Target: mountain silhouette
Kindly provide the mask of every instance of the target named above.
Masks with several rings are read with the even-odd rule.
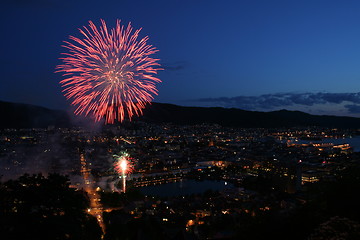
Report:
[[[158,103],[153,103],[145,108],[142,116],[133,118],[134,121],[142,121],[152,123],[170,123],[184,125],[200,124],[205,123],[234,127],[254,128],[261,127],[267,128],[286,127],[303,127],[312,126],[342,128],[360,128],[360,118],[322,115],[313,115],[298,111],[292,111],[284,110],[268,112],[248,111],[233,108],[209,107],[187,107],[170,104]],[[74,126],[70,116],[65,111],[55,110],[33,105],[7,102],[0,101],[0,128],[45,128],[50,126],[59,127],[69,127]]]

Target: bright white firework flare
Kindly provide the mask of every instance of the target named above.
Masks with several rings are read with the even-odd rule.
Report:
[[[113,155],[114,159],[115,157],[114,168],[115,170],[118,174],[122,181],[122,192],[126,193],[126,180],[127,174],[130,174],[132,170],[130,158],[130,155],[127,153],[123,153],[120,155]]]

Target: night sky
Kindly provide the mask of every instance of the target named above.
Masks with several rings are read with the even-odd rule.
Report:
[[[250,0],[246,1],[177,0],[156,1],[88,0],[6,0],[1,5],[0,23],[1,27],[0,50],[1,61],[0,100],[33,104],[56,109],[69,109],[69,102],[62,96],[59,82],[62,78],[61,74],[54,73],[56,65],[61,64],[62,41],[68,40],[69,35],[80,37],[78,29],[92,21],[99,25],[100,19],[104,19],[110,28],[114,26],[116,19],[121,19],[124,24],[131,22],[135,29],[142,27],[141,36],[150,36],[149,43],[161,50],[156,54],[165,70],[161,71],[158,75],[163,82],[158,85],[159,94],[154,101],[190,106],[218,106],[267,111],[281,109],[300,110],[316,114],[328,114],[360,116],[360,1],[306,0],[302,1]]]

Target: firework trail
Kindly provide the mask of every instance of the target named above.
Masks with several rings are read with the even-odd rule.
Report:
[[[101,26],[98,28],[93,22],[89,21],[89,26],[79,30],[84,39],[69,36],[73,43],[66,41],[64,47],[68,49],[68,53],[62,53],[66,56],[62,58],[63,64],[56,66],[56,72],[62,72],[65,79],[59,82],[63,88],[64,95],[67,99],[71,99],[72,103],[76,108],[75,115],[94,115],[95,121],[99,121],[105,117],[105,123],[114,123],[116,120],[121,122],[126,118],[131,119],[134,115],[138,116],[142,114],[142,109],[153,100],[153,96],[157,94],[156,84],[162,81],[154,76],[160,70],[158,60],[149,56],[159,51],[154,47],[147,44],[148,38],[147,36],[138,41],[138,38],[141,28],[133,32],[133,29],[130,23],[126,27],[121,24],[120,20],[117,20],[116,27],[112,29],[108,29],[104,20],[101,20]]]

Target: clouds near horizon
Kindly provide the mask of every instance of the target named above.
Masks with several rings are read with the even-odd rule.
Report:
[[[281,109],[297,109],[303,111],[307,109],[308,111],[313,113],[317,111],[320,113],[326,113],[338,115],[349,114],[349,115],[356,114],[360,114],[360,92],[354,93],[327,93],[321,92],[313,93],[308,92],[304,93],[285,93],[265,94],[258,96],[242,96],[230,97],[208,98],[202,98],[190,101],[198,105],[205,106],[216,106],[228,108],[238,108],[246,110],[254,110],[269,111]],[[321,106],[327,106],[325,111]]]

